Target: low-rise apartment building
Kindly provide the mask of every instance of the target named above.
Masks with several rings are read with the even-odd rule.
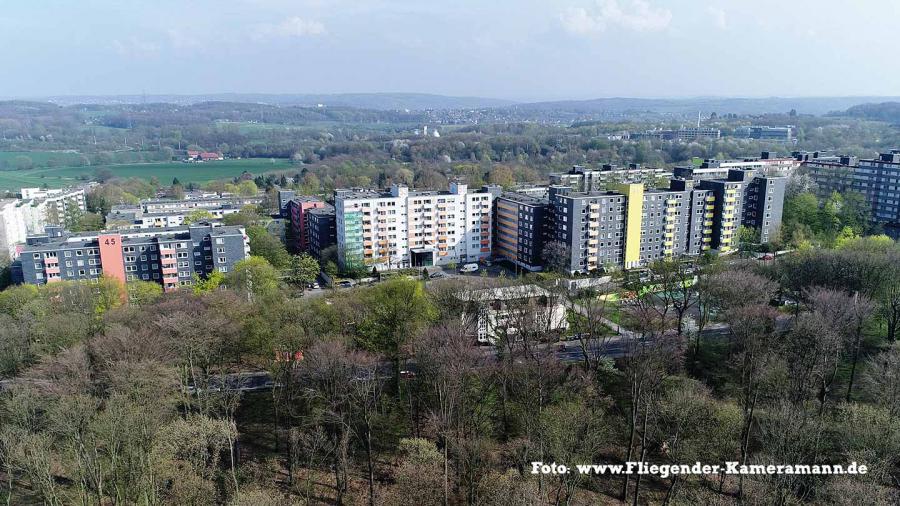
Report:
[[[186,227],[155,229],[125,232],[111,231],[80,233],[70,233],[56,227],[48,227],[47,234],[31,236],[23,248],[15,270],[20,283],[41,284],[64,280],[88,281],[98,279],[101,275],[127,282],[137,280],[160,282],[166,292],[183,285],[191,285],[194,273],[204,278],[214,271],[229,272],[238,261],[249,257],[249,243],[244,227],[222,226],[205,223]]]
[[[137,204],[114,205],[106,217],[106,224],[108,228],[121,230],[176,227],[185,225],[185,219],[197,211],[206,211],[212,220],[220,220],[226,215],[238,213],[247,205],[256,205],[262,203],[263,197],[205,197],[192,199],[153,199],[143,200]]]
[[[699,180],[706,179],[723,179],[728,177],[729,171],[735,169],[750,170],[759,175],[782,176],[790,176],[800,165],[800,161],[793,156],[789,157],[779,157],[773,152],[763,151],[760,157],[752,157],[736,160],[727,160],[705,159],[697,165],[681,166],[675,166],[672,173],[675,178]]]
[[[610,164],[604,164],[598,169],[590,169],[586,167],[577,165],[567,172],[563,173],[553,173],[549,175],[550,184],[570,187],[576,191],[586,192],[606,190],[608,184],[633,183],[644,183],[650,185],[659,179],[671,176],[671,172],[663,168],[647,167],[632,163],[625,167],[620,167]]]
[[[536,285],[515,285],[503,287],[464,291],[456,296],[467,305],[461,316],[464,328],[480,343],[486,344],[493,343],[500,339],[521,340],[521,332],[526,331],[547,335],[551,333],[564,331],[568,328],[567,311],[559,297]]]
[[[404,185],[393,185],[389,191],[380,191],[353,189],[335,191],[336,232],[340,263],[346,267],[374,267],[381,269],[430,266],[479,261],[491,256],[493,204],[500,188],[485,187],[478,191],[469,191],[466,183],[452,182],[449,191],[412,191]]]

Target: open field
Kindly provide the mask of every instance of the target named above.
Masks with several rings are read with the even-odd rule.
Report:
[[[256,175],[271,171],[287,169],[291,167],[290,161],[285,159],[253,158],[254,159],[228,160],[191,164],[176,162],[117,164],[82,167],[70,167],[48,168],[14,171],[0,171],[0,190],[12,190],[24,187],[46,186],[52,188],[62,187],[91,179],[98,169],[109,169],[115,176],[124,178],[137,177],[147,179],[155,177],[164,185],[176,177],[183,183],[193,182],[200,184],[215,180],[232,178],[239,175],[245,170]]]

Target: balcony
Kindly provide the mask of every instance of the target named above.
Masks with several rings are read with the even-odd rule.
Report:
[[[161,255],[165,255],[168,254],[174,255],[175,253],[175,248],[171,247],[166,247],[160,246],[159,250]]]
[[[178,277],[169,275],[169,276],[164,275],[163,278],[163,283],[166,284],[177,284],[178,282]]]
[[[715,209],[715,206],[713,205],[707,205],[705,206],[706,210],[707,210],[711,211]]]
[[[48,263],[45,267],[45,271],[48,275],[48,279],[50,274],[54,274],[59,275],[60,273],[60,269],[58,264],[54,265],[50,265]]]
[[[162,268],[162,272],[164,276],[168,275],[172,275],[177,276],[178,270],[177,272],[177,267],[171,266],[165,266]]]
[[[44,263],[48,266],[53,265],[58,265],[59,262],[58,257],[45,257],[44,259]]]

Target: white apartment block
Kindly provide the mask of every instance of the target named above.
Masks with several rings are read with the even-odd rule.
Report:
[[[49,190],[37,188],[21,188],[20,193],[21,199],[7,199],[0,201],[0,252],[4,251],[12,258],[16,257],[16,245],[25,242],[27,235],[44,233],[46,225],[70,225],[86,211],[84,188],[55,189]]]
[[[395,185],[385,192],[355,189],[335,191],[335,207],[338,251],[342,266],[362,265],[382,269],[436,266],[483,260],[491,255],[493,202],[500,189],[485,187],[478,191],[469,191],[466,184],[453,182],[449,191],[411,191],[404,185]]]

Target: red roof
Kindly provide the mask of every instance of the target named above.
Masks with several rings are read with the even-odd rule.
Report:
[[[222,157],[223,156],[219,153],[211,152],[202,152],[204,153],[199,153],[199,157],[202,159],[217,159]]]

